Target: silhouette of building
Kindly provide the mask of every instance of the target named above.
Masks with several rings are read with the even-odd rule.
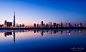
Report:
[[[39,27],[38,23],[37,25],[37,29]]]
[[[41,21],[41,25],[43,28],[43,21]]]
[[[43,27],[45,27],[45,23],[44,22]]]
[[[47,23],[46,25],[47,29],[49,26]]]
[[[61,21],[61,27],[63,27],[63,23]]]
[[[21,26],[24,27],[26,25],[22,24]]]
[[[56,23],[54,23],[54,28],[56,28]]]
[[[79,27],[82,27],[82,23],[81,24],[80,22]]]
[[[7,27],[11,27],[12,26],[12,22],[7,22]]]
[[[12,22],[7,22],[6,19],[3,26],[6,27],[11,27],[12,26]]]
[[[36,28],[36,24],[34,22],[34,28]]]
[[[13,23],[13,27],[15,27],[15,10],[14,12],[14,18]]]
[[[4,26],[5,27],[7,27],[7,21],[5,19]]]
[[[66,26],[67,28],[67,24],[66,22]]]
[[[58,27],[59,24],[55,25]]]
[[[76,23],[75,26],[76,28]]]
[[[77,24],[77,27],[79,27],[79,24]]]
[[[18,23],[16,26],[17,27],[19,27]]]
[[[70,27],[70,23],[68,23],[68,27]]]
[[[21,27],[22,27],[21,23],[20,26]]]

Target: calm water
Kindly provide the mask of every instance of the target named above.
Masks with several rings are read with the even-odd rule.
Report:
[[[33,29],[29,30],[0,30],[0,52],[11,52],[15,51],[13,52],[18,51],[26,51],[35,52],[33,51],[37,52],[41,51],[40,52],[44,51],[42,52],[47,51],[47,52],[50,51],[54,51],[52,52],[56,51],[60,51],[59,52],[63,51],[67,51],[65,52],[70,51],[86,51],[86,29],[83,30],[83,29],[76,30],[78,29],[73,30],[69,29],[71,30],[64,30],[66,29],[62,30],[58,29],[48,30],[36,30],[38,29],[34,30],[36,29]]]

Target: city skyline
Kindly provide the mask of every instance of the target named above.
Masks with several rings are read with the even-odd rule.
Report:
[[[0,9],[1,12],[0,13],[1,14],[0,17],[0,24],[3,24],[4,23],[4,19],[5,20],[13,22],[13,14],[14,10],[16,12],[15,16],[16,14],[15,18],[16,22],[14,23],[22,24],[22,23],[26,25],[24,26],[34,26],[34,23],[39,24],[40,24],[42,20],[44,23],[48,23],[50,22],[55,23],[53,22],[60,23],[62,22],[63,24],[64,25],[69,22],[74,25],[76,22],[76,24],[81,23],[85,26],[86,26],[86,10],[85,10],[86,8],[85,3],[86,1],[84,0],[80,1],[82,0],[76,1],[65,1],[67,0],[63,1],[37,1],[33,0],[35,1],[19,0],[21,1],[13,0],[14,1],[9,0],[5,1],[7,0],[1,0],[0,3],[1,8]],[[60,2],[62,3],[59,3]]]

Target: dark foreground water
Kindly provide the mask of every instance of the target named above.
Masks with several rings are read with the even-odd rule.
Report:
[[[86,50],[86,32],[85,28],[84,30],[82,29],[80,29],[76,30],[78,29],[70,30],[72,29],[68,30],[64,29],[63,30],[59,29],[45,30],[36,30],[38,29],[34,30],[36,29],[33,29],[29,30],[0,30],[0,52],[17,52],[15,51],[19,52],[23,51],[21,52],[28,52],[26,51],[30,52],[28,51],[33,52],[46,52],[44,51],[48,52],[52,51],[53,52],[63,52],[61,51],[66,52],[73,51],[71,52],[76,51],[81,51],[85,52]]]

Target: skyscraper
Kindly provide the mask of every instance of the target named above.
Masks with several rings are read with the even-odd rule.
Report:
[[[39,27],[38,23],[37,25],[37,29]]]
[[[56,27],[56,23],[54,23],[54,29]]]
[[[43,21],[41,21],[41,24],[43,28]]]
[[[15,10],[14,12],[14,18],[13,23],[13,27],[15,27]]]
[[[34,22],[34,28],[36,28],[36,24]]]
[[[76,23],[75,26],[76,28]]]
[[[63,27],[63,23],[61,21],[61,27]]]
[[[66,22],[66,26],[67,28],[67,24]]]

